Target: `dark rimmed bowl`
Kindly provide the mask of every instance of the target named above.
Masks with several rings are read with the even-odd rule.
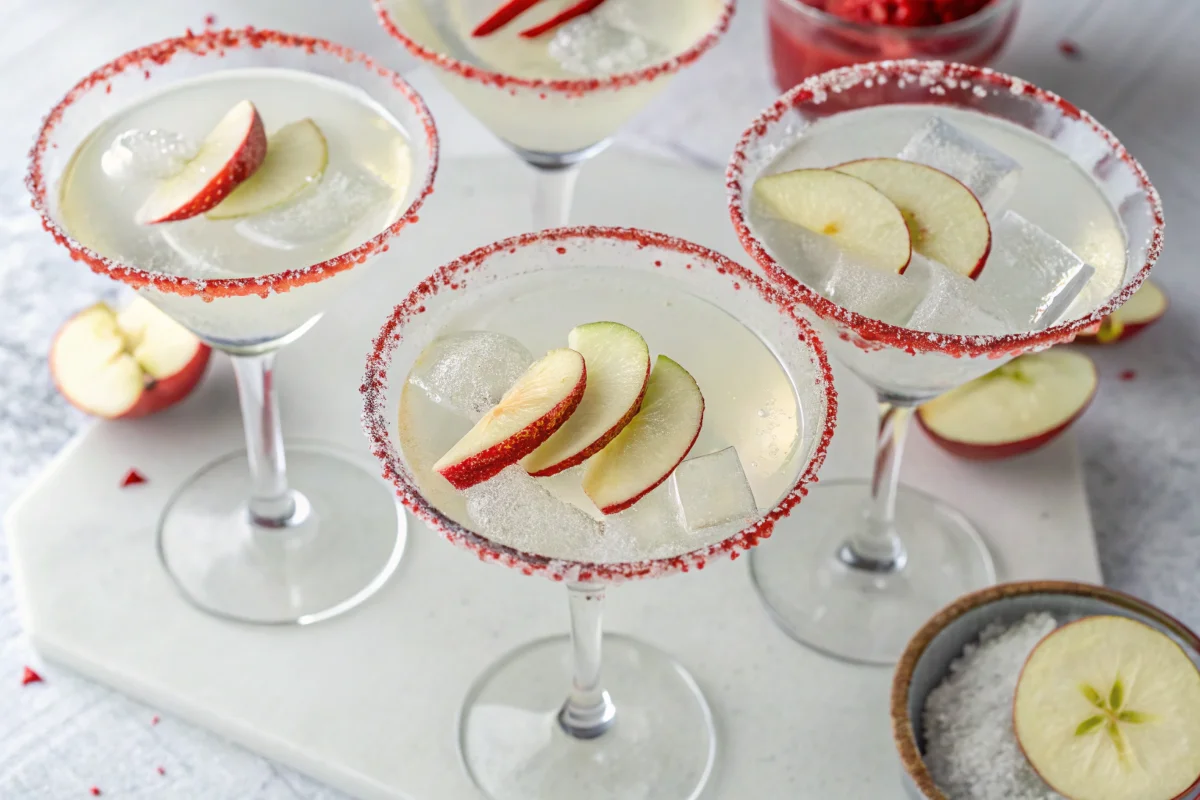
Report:
[[[1161,610],[1139,599],[1105,587],[1066,581],[1030,581],[997,585],[962,597],[931,618],[913,637],[900,660],[893,680],[891,710],[893,737],[903,766],[905,790],[913,800],[952,800],[937,789],[922,757],[924,742],[921,719],[927,696],[947,674],[950,663],[961,655],[966,645],[976,640],[984,628],[992,623],[1012,624],[1031,612],[1046,611],[1060,618],[1076,616],[1119,615],[1140,621],[1165,633],[1178,643],[1200,668],[1200,638],[1182,623]],[[1200,796],[1200,786],[1193,786],[1181,800],[1197,800]]]

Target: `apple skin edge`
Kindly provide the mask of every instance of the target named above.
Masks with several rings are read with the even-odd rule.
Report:
[[[706,402],[701,395],[700,400],[700,414],[696,430],[690,442],[678,459],[663,475],[635,496],[614,504],[599,509],[601,513],[606,516],[618,513],[631,507],[669,478],[678,466],[687,456],[695,444],[703,427],[703,419],[706,406]]]
[[[648,384],[651,368],[651,362],[647,360],[646,374],[640,393],[625,415],[607,432],[592,444],[571,457],[538,471],[530,473],[533,477],[549,477],[579,465],[601,450],[625,428],[640,410]]]
[[[1129,323],[1123,323],[1121,331],[1114,339],[1102,340],[1098,334],[1098,329],[1094,332],[1082,332],[1077,335],[1073,342],[1083,345],[1092,346],[1101,346],[1113,344],[1132,338],[1150,326],[1160,318],[1161,316],[1148,320]]]
[[[1031,452],[1051,442],[1068,429],[1086,411],[1093,401],[1098,387],[1098,383],[1093,388],[1087,399],[1072,416],[1057,426],[1040,434],[1019,441],[990,444],[971,443],[945,438],[934,431],[925,421],[920,409],[916,415],[919,425],[928,436],[940,447],[953,455],[969,460],[986,461],[1006,459]]]
[[[133,419],[150,415],[166,409],[178,403],[190,395],[203,378],[210,360],[212,349],[208,344],[199,343],[196,353],[190,361],[177,373],[164,379],[155,381],[146,387],[133,407],[123,414],[117,419]]]
[[[455,489],[464,490],[493,477],[507,467],[518,462],[531,453],[564,424],[581,402],[586,386],[586,364],[584,364],[577,384],[567,396],[548,412],[505,440],[462,461],[442,468],[439,472]]]

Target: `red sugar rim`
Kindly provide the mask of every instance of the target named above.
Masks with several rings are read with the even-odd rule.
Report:
[[[624,88],[651,81],[661,76],[673,73],[694,62],[717,43],[728,29],[736,7],[736,0],[727,0],[715,26],[689,48],[668,59],[634,71],[593,78],[557,79],[527,78],[507,75],[475,66],[427,48],[405,34],[393,19],[387,7],[388,0],[372,0],[379,20],[387,32],[401,43],[415,57],[453,73],[465,79],[500,89],[522,88],[573,95],[581,95],[599,90]]]
[[[207,301],[221,297],[257,295],[265,297],[272,291],[280,292],[319,281],[363,263],[374,254],[387,251],[389,240],[408,224],[417,221],[420,208],[432,192],[439,159],[439,141],[435,123],[422,98],[398,74],[353,49],[319,38],[248,27],[240,29],[207,30],[157,42],[131,51],[98,68],[74,86],[46,116],[31,152],[26,184],[32,198],[32,207],[41,215],[43,227],[70,252],[72,260],[85,262],[92,270],[137,289],[147,287],[182,296],[199,296]],[[58,124],[71,105],[92,90],[109,90],[111,79],[125,72],[140,71],[149,79],[154,68],[165,65],[180,53],[222,57],[227,50],[243,47],[259,49],[272,46],[327,53],[349,63],[357,63],[390,83],[410,102],[423,126],[430,161],[421,191],[398,219],[370,240],[345,253],[307,267],[256,277],[195,280],[142,269],[111,260],[73,239],[50,214],[48,200],[49,187],[43,172],[43,158]]]
[[[938,352],[956,357],[986,356],[998,358],[1069,341],[1080,331],[1101,321],[1128,300],[1146,278],[1162,251],[1164,222],[1161,199],[1142,166],[1132,157],[1118,139],[1094,118],[1061,97],[1018,78],[986,68],[954,63],[910,59],[867,63],[833,70],[811,77],[784,94],[746,129],[733,154],[726,173],[730,218],[744,248],[773,280],[824,319],[837,322],[851,331],[840,330],[838,336],[867,351],[891,346],[911,353]],[[803,284],[773,258],[749,228],[743,207],[747,188],[743,184],[748,148],[790,110],[810,101],[822,102],[827,93],[841,93],[867,82],[907,77],[932,87],[962,80],[998,87],[1017,95],[1028,95],[1041,102],[1057,107],[1066,117],[1084,122],[1110,146],[1113,154],[1132,169],[1148,201],[1154,221],[1144,265],[1106,304],[1080,319],[1062,322],[1043,330],[998,336],[949,334],[918,331],[882,322],[846,309]]]
[[[520,570],[527,575],[540,574],[558,581],[613,581],[651,577],[704,568],[709,561],[725,556],[734,559],[772,534],[776,521],[788,515],[816,481],[836,425],[837,397],[824,345],[808,322],[796,314],[794,305],[782,290],[718,253],[679,238],[636,229],[587,226],[554,229],[524,234],[484,246],[443,266],[425,279],[397,306],[375,339],[360,391],[364,398],[363,427],[375,456],[383,463],[383,476],[395,485],[398,496],[406,507],[452,543],[474,552],[481,560],[492,561]],[[788,494],[759,522],[722,541],[682,555],[633,562],[591,563],[549,558],[496,543],[446,517],[421,495],[389,433],[387,415],[388,371],[392,353],[403,338],[403,329],[426,311],[425,300],[444,291],[463,291],[463,277],[494,255],[543,242],[571,242],[601,240],[635,243],[639,249],[657,248],[695,257],[695,261],[680,269],[706,268],[730,276],[735,288],[752,288],[795,323],[799,341],[805,342],[814,356],[817,378],[828,408],[821,435],[811,458]],[[556,250],[561,254],[568,252],[562,246]]]

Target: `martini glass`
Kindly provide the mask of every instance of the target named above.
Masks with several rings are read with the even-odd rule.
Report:
[[[323,444],[290,447],[286,464],[273,369],[276,351],[311,328],[332,300],[362,274],[366,259],[386,250],[396,235],[413,221],[432,188],[438,153],[436,129],[422,99],[397,75],[357,52],[320,39],[249,28],[188,34],[131,51],[82,79],[48,115],[33,149],[27,184],[46,229],[75,259],[137,291],[211,345],[231,355],[240,397],[247,449],[203,466],[174,492],[158,523],[158,548],[165,567],[186,598],[204,611],[230,619],[263,624],[310,623],[350,610],[378,589],[398,565],[405,539],[406,521],[386,485],[353,457]],[[131,200],[103,178],[98,151],[131,120],[200,137],[229,106],[245,97],[255,101],[269,129],[308,116],[321,125],[329,144],[329,167],[312,193],[349,174],[351,142],[388,141],[398,171],[412,176],[359,210],[378,226],[321,244],[276,248],[251,245],[225,224],[202,217],[156,226],[136,226],[127,215],[104,217]],[[217,253],[201,268],[181,254]]]
[[[783,96],[752,124],[734,152],[727,174],[732,222],[744,247],[766,273],[815,318],[838,358],[877,392],[881,413],[872,479],[821,483],[796,517],[804,532],[776,538],[771,547],[754,553],[750,562],[757,588],[777,622],[796,640],[848,661],[894,664],[910,636],[930,615],[956,597],[995,581],[995,567],[982,537],[962,513],[898,482],[906,428],[915,406],[994,369],[1018,355],[1066,342],[1125,303],[1146,277],[1162,249],[1163,221],[1160,200],[1143,169],[1114,137],[1092,117],[1058,96],[1013,77],[971,66],[910,60],[863,64],[813,76]],[[754,181],[812,144],[822,126],[841,125],[838,139],[871,150],[857,155],[895,155],[922,121],[942,114],[986,141],[1002,143],[1024,167],[1012,207],[1083,254],[1098,270],[1060,321],[1047,328],[1000,335],[954,335],[914,330],[869,318],[829,300],[800,278],[805,267],[774,246],[755,221],[750,202]],[[821,166],[848,160],[839,154]]]
[[[505,0],[372,0],[384,28],[415,56],[431,67],[450,92],[536,172],[532,221],[538,230],[568,223],[574,187],[581,163],[603,150],[621,125],[644,108],[668,83],[670,78],[710,50],[724,36],[734,12],[735,0],[609,0],[574,22],[530,40],[519,33],[572,5],[566,0],[544,0],[500,30],[483,37],[472,37],[472,30]],[[568,26],[589,25],[595,20],[613,21],[618,25],[595,32],[604,21],[576,36]],[[621,31],[635,31],[637,43],[631,43]]]
[[[778,290],[721,255],[673,237],[631,229],[586,227],[549,230],[493,243],[441,268],[398,305],[376,340],[363,385],[366,433],[405,505],[447,539],[483,559],[566,584],[572,633],[523,645],[486,670],[469,692],[460,716],[459,743],[466,770],[487,797],[500,799],[652,797],[667,800],[698,797],[712,770],[717,739],[710,710],[692,677],[666,653],[629,637],[602,634],[603,602],[608,584],[699,569],[719,558],[735,558],[771,533],[777,521],[793,510],[816,477],[834,427],[836,402],[822,344]],[[604,532],[573,540],[562,521],[600,518],[580,491],[578,469],[535,480],[515,466],[513,494],[503,495],[518,515],[503,530],[479,521],[463,497],[430,466],[472,423],[433,404],[411,377],[431,342],[469,329],[514,337],[533,351],[562,346],[573,325],[598,320],[623,322],[641,333],[652,350],[666,353],[692,372],[705,397],[704,421],[691,455],[735,447],[762,516],[688,533],[680,524],[665,483],[625,512],[606,518]],[[532,502],[522,493],[536,483]]]

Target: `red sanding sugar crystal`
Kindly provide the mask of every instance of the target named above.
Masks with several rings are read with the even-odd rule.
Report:
[[[24,685],[28,685],[32,683],[44,682],[42,677],[29,667],[24,667],[21,683]]]
[[[122,489],[131,486],[146,483],[148,479],[137,470],[135,469],[130,469],[123,478],[120,485]]]
[[[1062,39],[1058,44],[1059,51],[1065,56],[1072,59],[1080,58],[1082,54],[1077,44],[1068,39]]]
[[[159,775],[164,775],[166,774],[165,769],[164,767],[160,766],[156,768]]]
[[[1119,375],[1119,379],[1123,381],[1133,381],[1136,377],[1136,373],[1133,369],[1129,369],[1122,371]]]
[[[151,725],[156,725],[160,722],[160,718],[158,715],[154,715],[151,720]]]
[[[94,796],[99,796],[103,793],[101,791],[98,787],[92,786],[89,792]]]
[[[808,4],[840,18],[859,23],[908,27],[921,27],[948,23],[963,19],[976,13],[989,4],[992,0],[805,0]]]

